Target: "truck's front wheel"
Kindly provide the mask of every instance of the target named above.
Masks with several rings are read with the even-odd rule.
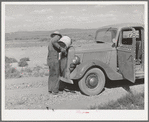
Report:
[[[103,72],[98,68],[93,68],[89,70],[79,82],[78,84],[81,91],[85,94],[90,96],[99,94],[103,89],[105,85],[105,76]]]

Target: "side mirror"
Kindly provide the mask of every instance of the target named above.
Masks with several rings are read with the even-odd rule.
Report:
[[[117,40],[114,38],[113,37],[112,42],[113,42],[112,47],[115,47],[116,45]]]
[[[116,43],[117,41],[114,37],[112,40],[113,43]]]

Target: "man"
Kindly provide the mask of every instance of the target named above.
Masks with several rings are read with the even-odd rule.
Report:
[[[51,93],[55,95],[58,94],[59,90],[59,82],[60,84],[59,79],[60,75],[59,62],[59,55],[60,51],[63,55],[63,53],[66,53],[66,48],[61,47],[58,42],[62,37],[62,36],[59,32],[55,32],[51,34],[51,38],[52,38],[50,41],[49,45],[48,46],[48,51],[47,64],[49,67],[49,72],[48,85],[48,89],[49,93]]]

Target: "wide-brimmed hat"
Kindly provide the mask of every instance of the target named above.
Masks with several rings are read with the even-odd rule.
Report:
[[[56,31],[54,32],[49,36],[53,37],[55,35],[59,35],[61,37],[63,36],[59,33],[61,32]]]

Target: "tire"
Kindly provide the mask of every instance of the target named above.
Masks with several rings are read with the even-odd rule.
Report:
[[[89,70],[89,72],[88,70],[84,76],[78,83],[80,90],[85,94],[89,96],[98,95],[103,89],[105,85],[105,76],[103,72],[103,71],[98,68],[93,68]]]

